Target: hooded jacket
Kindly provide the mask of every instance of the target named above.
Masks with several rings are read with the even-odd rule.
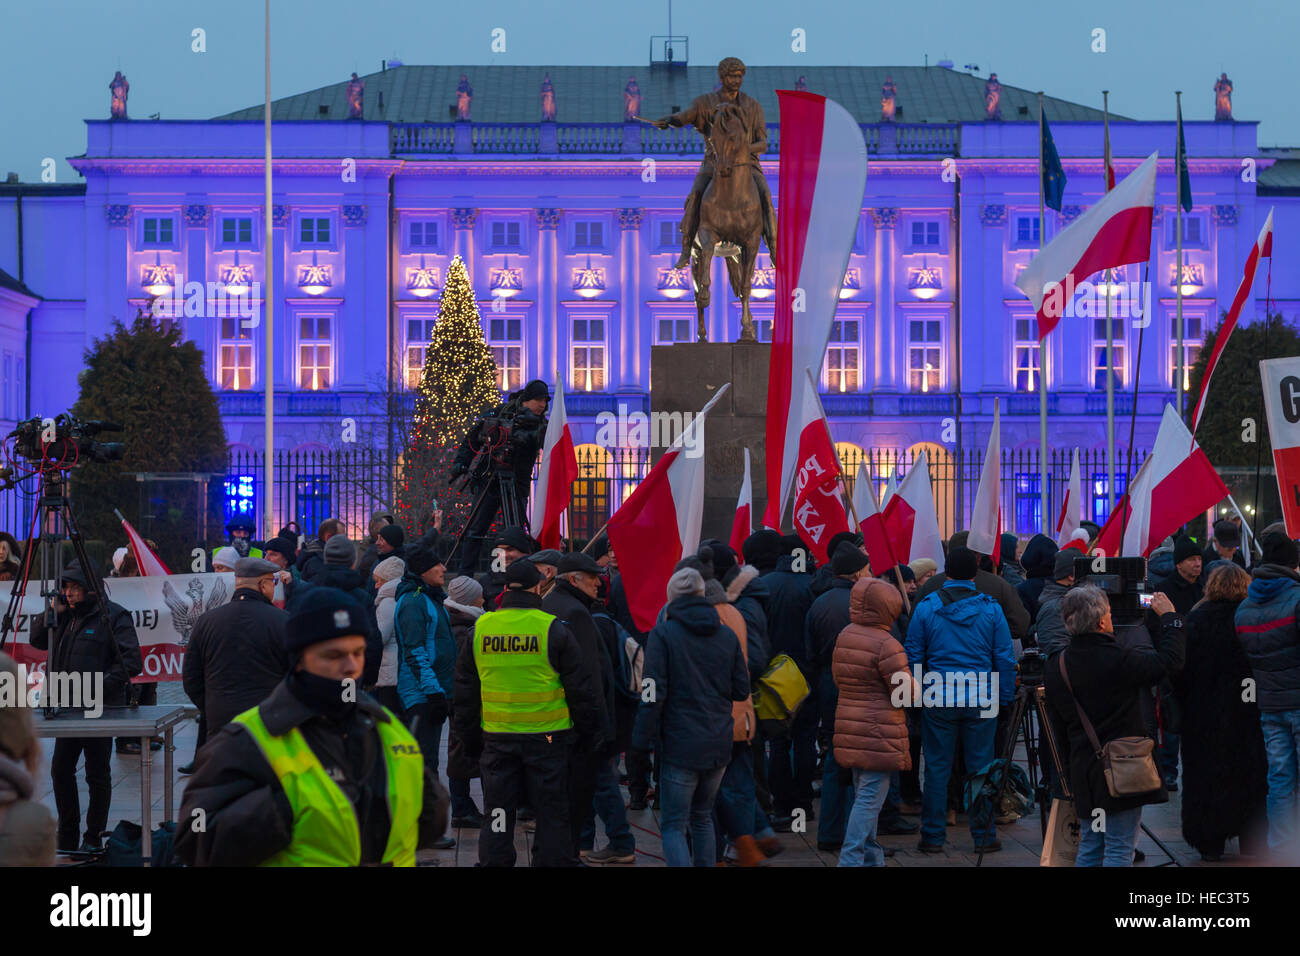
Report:
[[[128,682],[143,671],[143,661],[131,613],[111,600],[107,604],[107,623],[99,612],[98,599],[88,592],[87,598],[70,608],[58,603],[53,634],[53,651],[47,663],[47,671],[53,674],[62,673],[103,674],[104,706],[122,706],[126,703]],[[43,613],[31,618],[30,645],[37,650],[49,650],[51,635]],[[64,574],[64,579],[75,580],[71,574]]]
[[[912,765],[905,711],[895,706],[896,689],[909,682],[912,702],[920,699],[920,690],[908,669],[908,659],[902,647],[889,631],[903,605],[899,590],[882,580],[865,578],[854,583],[849,593],[850,622],[841,632],[833,645],[832,672],[839,695],[834,718],[833,750],[835,762],[842,767],[879,771],[910,770]]]
[[[973,584],[976,590],[993,598],[1001,607],[1013,639],[1024,641],[1032,619],[1019,595],[1013,587],[999,576],[982,569],[977,571]],[[943,571],[932,576],[918,592],[912,603],[914,610],[923,599],[944,586],[948,579]]]
[[[773,655],[785,654],[793,658],[807,677],[812,673],[811,664],[806,655],[804,638],[806,616],[813,602],[813,573],[792,571],[793,555],[784,555],[778,559],[775,570],[762,576],[769,593],[766,609],[769,650]]]
[[[443,603],[446,596],[442,589],[428,585],[417,575],[408,570],[396,590],[397,607],[395,628],[399,647],[397,689],[405,709],[425,704],[428,698],[443,695],[450,706],[458,650]]]
[[[1236,633],[1249,661],[1257,686],[1257,699],[1261,713],[1300,710],[1300,617],[1300,574],[1281,565],[1265,564],[1256,569],[1245,600],[1238,608],[1235,617]]]
[[[734,730],[732,703],[749,699],[750,687],[747,668],[738,637],[720,622],[719,615],[703,596],[692,595],[669,602],[665,620],[653,628],[647,640],[643,677],[648,680],[648,700],[643,696],[632,732],[632,748],[639,750],[655,749],[661,761],[687,770],[706,771],[726,766],[731,759]]]
[[[1010,633],[1006,619],[995,600],[977,591],[973,582],[954,580],[946,583],[943,588],[954,600],[946,604],[940,594],[932,593],[915,605],[905,644],[907,659],[913,667],[919,666],[922,672],[959,675],[996,673],[998,703],[1005,705],[1014,698],[1016,673]],[[976,702],[970,700],[968,691],[964,706],[975,706]],[[959,701],[944,699],[945,706],[956,706]],[[964,686],[954,682],[954,692]]]
[[[1049,581],[1054,570],[1055,555],[1059,549],[1052,539],[1042,534],[1035,534],[1027,544],[1021,559],[1026,579],[1016,586],[1016,591],[1027,611],[1030,621],[1037,620],[1040,596]]]

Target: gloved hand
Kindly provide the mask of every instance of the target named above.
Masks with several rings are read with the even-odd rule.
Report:
[[[449,714],[449,706],[445,694],[435,694],[427,696],[427,714],[426,719],[432,722],[441,722],[445,721]]]

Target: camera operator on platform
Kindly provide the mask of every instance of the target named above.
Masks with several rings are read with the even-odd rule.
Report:
[[[453,480],[475,468],[469,479],[470,486],[483,500],[465,531],[459,566],[461,571],[471,573],[476,571],[484,539],[503,506],[501,491],[495,475],[504,470],[510,475],[519,511],[517,517],[506,513],[506,524],[526,524],[526,509],[534,465],[542,447],[546,425],[545,413],[549,403],[549,389],[544,381],[532,380],[520,390],[510,395],[507,401],[474,424],[462,442],[451,471]],[[493,433],[499,426],[493,420],[503,423],[509,430],[509,437],[500,450],[489,451],[492,461],[476,461],[476,456],[493,438]]]

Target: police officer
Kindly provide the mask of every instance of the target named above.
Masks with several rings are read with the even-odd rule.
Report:
[[[249,557],[260,558],[264,557],[263,550],[255,546],[262,543],[252,541],[252,536],[255,532],[256,528],[254,521],[248,516],[236,516],[227,524],[226,529],[229,535],[228,546],[234,548],[237,553],[238,557]],[[212,554],[214,559],[219,549],[213,549]]]
[[[414,865],[416,848],[431,847],[447,826],[448,795],[428,769],[413,735],[388,711],[360,690],[369,619],[351,595],[323,586],[305,594],[286,625],[286,643],[292,670],[261,704],[238,715],[198,752],[196,772],[184,795],[176,852],[189,865],[236,866],[299,866]]]
[[[568,768],[571,748],[595,749],[602,745],[600,704],[578,642],[568,627],[541,609],[541,574],[531,562],[515,561],[506,571],[506,586],[500,609],[478,617],[472,641],[466,642],[456,664],[453,722],[470,758],[479,760],[486,821],[479,835],[479,859],[482,866],[513,866],[515,812],[525,802],[537,815],[532,862],[534,866],[572,866],[578,864],[569,821]]]

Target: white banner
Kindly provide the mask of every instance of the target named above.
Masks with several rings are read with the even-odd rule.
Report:
[[[1288,535],[1294,538],[1300,535],[1300,356],[1260,361],[1260,367],[1267,419],[1282,509]]]
[[[184,653],[196,621],[201,614],[229,601],[234,589],[234,573],[227,572],[105,579],[109,601],[131,612],[144,663],[144,670],[133,682],[177,681],[181,679]],[[29,581],[15,624],[17,646],[9,633],[4,634],[5,648],[18,663],[27,663],[34,675],[43,674],[46,653],[30,647],[30,623],[33,616],[44,613],[40,582]],[[0,607],[8,607],[14,582],[0,583]]]

